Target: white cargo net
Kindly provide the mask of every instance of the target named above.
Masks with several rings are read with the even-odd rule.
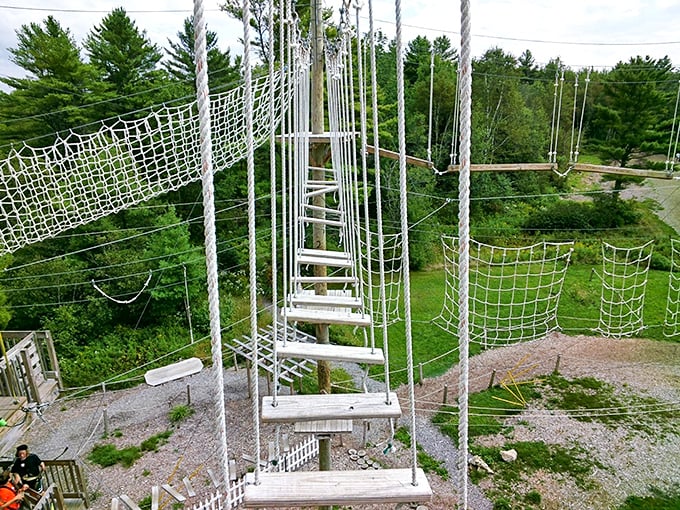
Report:
[[[118,119],[107,125],[103,123],[96,132],[85,134],[71,133],[57,138],[50,147],[33,148],[26,144],[17,149],[12,148],[6,158],[0,160],[0,255],[14,251],[26,245],[52,237],[66,230],[85,224],[183,186],[200,178],[201,165],[197,106],[195,101],[181,106],[164,106],[156,109],[143,118],[132,120]],[[211,96],[213,167],[216,172],[229,167],[245,156],[247,151],[243,113],[242,87]],[[270,126],[268,88],[280,86],[280,74],[263,77],[253,82],[254,140],[257,147],[268,140]],[[281,105],[288,101],[279,101],[273,115],[277,123],[281,116]]]

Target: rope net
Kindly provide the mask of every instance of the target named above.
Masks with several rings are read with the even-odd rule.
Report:
[[[132,206],[200,179],[201,169],[198,108],[196,101],[179,106],[163,106],[141,118],[130,120],[120,118],[110,122],[102,121],[96,131],[83,134],[72,131],[64,135],[58,135],[51,146],[35,148],[25,144],[18,148],[12,148],[4,159],[0,159],[2,178],[0,185],[0,255],[13,252],[22,247],[54,236],[64,231],[90,222]],[[218,171],[229,167],[247,155],[247,145],[243,135],[246,128],[243,113],[243,88],[239,87],[226,92],[210,96],[213,156],[213,168]],[[258,147],[268,139],[270,120],[268,97],[269,87],[279,87],[280,75],[264,76],[253,82],[253,126],[255,143]],[[281,114],[280,108],[274,113],[277,122]]]
[[[385,306],[387,323],[384,325],[388,326],[400,320],[399,302],[402,290],[402,257],[401,252],[402,242],[399,234],[384,234],[382,247],[384,259],[383,264],[385,281],[384,286],[384,301],[376,291],[368,278],[364,279],[364,293],[365,299],[372,298],[372,308],[375,312],[373,316],[373,326],[378,327],[383,327],[383,317],[381,311]],[[372,265],[372,274],[377,274],[379,269],[377,266],[379,245],[377,233],[370,233],[368,236],[364,235],[360,236],[361,252],[360,262],[365,275],[369,273],[369,265]],[[371,245],[369,250],[369,241]]]
[[[674,337],[680,334],[680,240],[671,239],[671,248],[672,252],[671,259],[671,268],[669,276],[669,281],[667,305],[664,323],[664,335],[668,337]]]
[[[559,328],[557,317],[557,309],[566,272],[573,249],[573,243],[553,243],[545,242],[518,248],[497,247],[470,240],[470,281],[469,288],[470,310],[470,340],[482,344],[485,348],[516,343],[540,338]],[[459,291],[459,237],[443,236],[442,241],[445,260],[445,295],[442,310],[435,323],[452,334],[457,334]]]
[[[635,335],[644,329],[643,318],[643,309],[648,272],[653,248],[653,240],[641,246],[629,248],[616,247],[605,242],[602,246],[603,263],[602,268],[602,285],[599,324],[595,330],[604,336],[618,338]]]

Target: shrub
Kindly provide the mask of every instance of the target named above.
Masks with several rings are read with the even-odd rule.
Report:
[[[193,408],[188,405],[177,405],[170,410],[169,415],[169,419],[171,423],[176,424],[180,422],[193,415],[195,411]]]

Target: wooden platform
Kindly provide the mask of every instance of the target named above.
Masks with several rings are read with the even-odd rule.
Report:
[[[277,341],[277,354],[279,358],[294,358],[362,363],[375,364],[383,365],[385,360],[382,349],[372,349],[368,347],[345,346],[329,344],[322,344],[302,342],[287,342]]]
[[[380,469],[378,470],[272,473],[259,473],[259,485],[254,485],[254,473],[247,474],[244,498],[244,506],[248,508],[301,507],[324,505],[359,505],[368,504],[426,502],[430,500],[432,491],[422,469],[416,469],[416,485],[412,484],[412,469]]]
[[[348,258],[344,258],[333,256],[320,256],[298,255],[297,260],[298,264],[303,265],[322,265],[336,267],[352,267],[352,261]]]
[[[198,373],[202,370],[203,364],[199,358],[192,357],[170,365],[150,370],[145,373],[145,380],[148,385],[155,386]]]
[[[277,400],[277,405],[273,407],[273,397],[263,397],[261,409],[261,417],[263,422],[272,423],[288,423],[321,420],[382,418],[397,418],[401,416],[401,410],[396,393],[390,392],[390,405],[385,403],[385,393],[373,393],[338,394],[324,395],[278,395]]]
[[[303,293],[289,296],[289,302],[293,305],[305,305],[330,308],[358,308],[363,305],[362,301],[359,297],[355,297],[350,295],[340,295],[334,294],[322,295],[318,295],[311,293]]]
[[[301,322],[319,324],[330,324],[360,326],[370,326],[371,322],[371,316],[363,313],[351,312],[347,310],[323,310],[311,308],[297,307],[287,307],[281,309],[281,316],[290,322]]]

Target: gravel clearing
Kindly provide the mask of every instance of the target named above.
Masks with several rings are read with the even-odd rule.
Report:
[[[46,460],[69,448],[62,458],[77,458],[84,464],[95,510],[110,508],[110,499],[123,493],[138,502],[151,494],[151,486],[168,483],[184,491],[180,480],[189,476],[198,495],[187,500],[186,507],[196,503],[214,490],[207,469],[218,470],[211,371],[207,370],[190,378],[156,387],[140,386],[124,390],[99,392],[85,398],[57,401],[46,411],[43,422],[37,420],[22,440]],[[663,434],[648,434],[628,428],[577,421],[558,411],[538,413],[528,410],[514,417],[511,441],[543,441],[554,444],[583,446],[602,468],[596,468],[591,475],[594,487],[586,491],[552,473],[538,472],[521,484],[540,492],[544,509],[595,509],[616,508],[629,494],[645,495],[651,486],[665,489],[680,481],[680,437],[677,430]],[[680,344],[634,339],[611,339],[581,336],[571,337],[557,333],[538,341],[487,351],[470,359],[470,391],[485,389],[495,369],[497,382],[518,363],[532,368],[523,377],[528,378],[551,373],[560,357],[559,373],[568,378],[591,376],[609,383],[622,391],[677,404],[680,400]],[[416,387],[418,444],[433,457],[443,460],[452,478],[446,481],[433,474],[428,476],[435,495],[427,509],[452,509],[455,503],[456,448],[428,419],[441,403],[445,384],[450,404],[456,400],[459,371],[455,368]],[[225,371],[225,390],[227,402],[227,429],[229,456],[236,459],[238,472],[245,472],[250,465],[242,455],[255,455],[252,408],[248,395],[245,371]],[[342,469],[355,467],[347,452],[349,448],[364,449],[369,457],[388,467],[408,467],[410,452],[396,441],[392,452],[383,452],[391,435],[385,422],[373,422],[365,434],[370,446],[363,446],[364,427],[355,421],[354,434],[334,439],[333,468]],[[147,452],[128,469],[118,465],[102,469],[86,459],[94,444],[112,443],[123,449],[169,429],[174,433],[156,452]],[[195,414],[173,426],[169,421],[169,409],[188,402],[188,391]],[[480,488],[469,486],[469,508],[476,510],[492,509],[492,505]],[[398,389],[404,414],[398,426],[410,423],[407,388]],[[263,458],[267,456],[267,442],[276,436],[276,427],[266,426],[261,428]],[[493,475],[481,483],[482,490],[493,490]],[[359,381],[364,372],[348,365],[349,373]],[[164,494],[161,507],[171,508],[173,500]],[[484,437],[486,442],[509,440],[505,437]],[[371,390],[381,390],[374,381],[366,381]],[[104,438],[104,415],[109,434]]]

